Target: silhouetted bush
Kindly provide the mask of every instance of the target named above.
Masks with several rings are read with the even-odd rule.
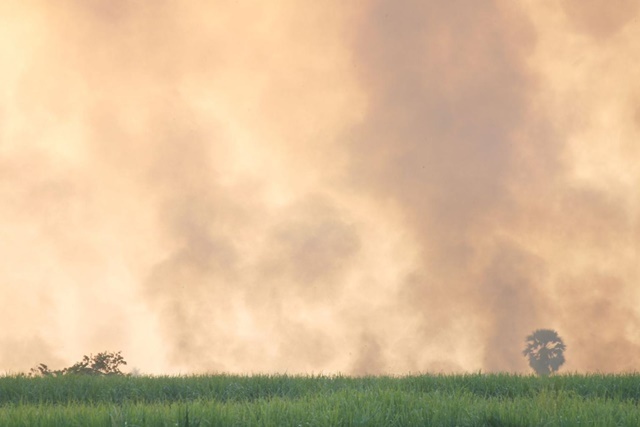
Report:
[[[119,366],[127,364],[120,352],[103,352],[95,355],[83,356],[82,360],[69,367],[59,370],[52,370],[46,365],[41,363],[36,367],[31,369],[30,376],[51,376],[74,375],[92,375],[96,376],[113,375],[124,375]]]

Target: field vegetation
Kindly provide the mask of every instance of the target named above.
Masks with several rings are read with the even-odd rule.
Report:
[[[446,426],[639,426],[640,375],[553,375],[544,377],[478,373],[462,375],[421,375],[398,377],[375,377],[259,375],[247,376],[221,375],[162,377],[115,375],[17,375],[0,377],[0,426],[281,426],[401,426],[423,425]]]

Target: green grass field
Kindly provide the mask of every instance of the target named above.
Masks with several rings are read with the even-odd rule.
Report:
[[[640,375],[563,375],[545,378],[500,374],[472,374],[468,375],[428,375],[400,377],[254,376],[221,375],[178,377],[73,376],[28,378],[23,376],[0,376],[0,426],[340,426],[401,426],[422,425],[447,426],[640,426]]]

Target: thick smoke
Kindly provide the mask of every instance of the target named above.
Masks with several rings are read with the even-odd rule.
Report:
[[[639,173],[640,101],[640,26],[636,1],[568,1],[421,1],[360,3],[273,1],[263,5],[246,2],[134,2],[101,0],[49,2],[10,0],[0,5],[0,316],[0,370],[25,370],[42,361],[52,366],[68,364],[91,352],[122,350],[130,365],[147,372],[341,372],[355,374],[470,371],[528,371],[521,351],[526,335],[539,328],[556,329],[567,345],[567,371],[618,371],[638,369],[630,356],[639,350],[640,210]]]
[[[515,369],[517,358],[506,364],[504,354],[528,329],[519,323],[532,325],[537,321],[537,287],[531,282],[538,273],[529,265],[527,249],[505,243],[496,235],[497,217],[514,208],[509,186],[518,148],[514,135],[527,119],[533,82],[524,62],[535,46],[531,25],[521,13],[491,4],[480,8],[473,1],[439,2],[415,2],[397,4],[374,2],[367,14],[357,45],[364,83],[369,97],[367,113],[362,124],[354,133],[353,162],[360,188],[373,191],[373,197],[393,198],[405,212],[410,227],[419,238],[422,252],[419,269],[423,271],[424,280],[405,284],[412,295],[402,306],[421,318],[421,328],[413,339],[423,342],[423,352],[431,353],[430,347],[442,340],[451,341],[453,332],[442,334],[442,325],[472,320],[468,333],[479,333],[488,337],[483,343],[490,355],[484,365],[487,369]]]

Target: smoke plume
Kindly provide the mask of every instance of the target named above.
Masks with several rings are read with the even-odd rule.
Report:
[[[0,371],[24,371],[40,362],[65,366],[90,353],[121,350],[129,365],[150,373],[233,372],[345,373],[354,375],[476,371],[528,372],[521,350],[526,336],[538,328],[556,329],[567,345],[565,370],[619,372],[639,369],[631,355],[640,351],[640,167],[640,8],[631,0],[506,1],[302,2],[279,0],[261,4],[246,2],[67,0],[59,2],[7,0],[0,5],[0,316]]]

